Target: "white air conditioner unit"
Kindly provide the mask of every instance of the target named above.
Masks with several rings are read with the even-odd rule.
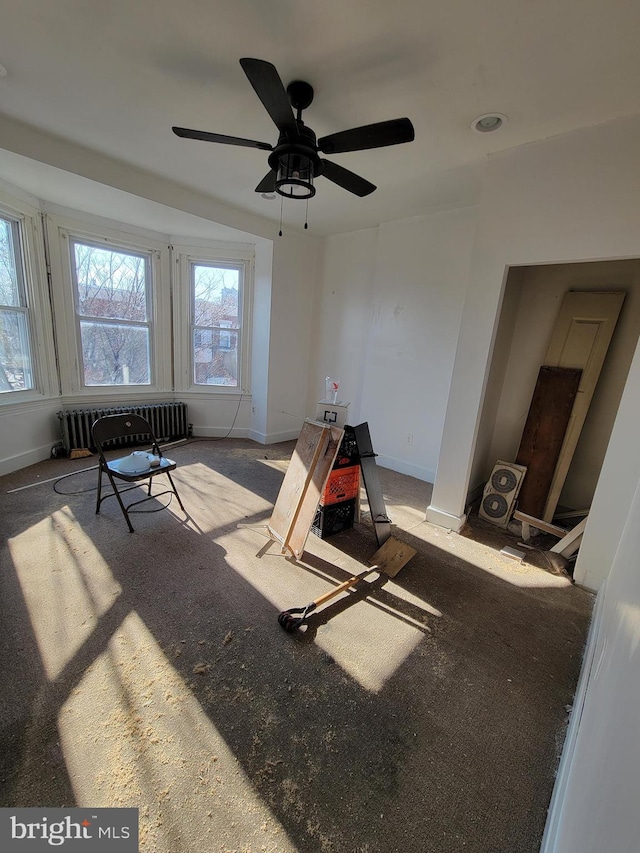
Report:
[[[527,470],[525,466],[497,460],[490,477],[485,486],[478,514],[482,518],[498,526],[506,528],[515,508],[515,504],[522,482]]]

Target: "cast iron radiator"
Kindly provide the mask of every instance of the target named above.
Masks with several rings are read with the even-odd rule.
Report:
[[[61,423],[62,441],[67,453],[74,449],[94,449],[91,434],[91,426],[99,417],[112,414],[129,413],[140,415],[149,421],[159,442],[188,437],[187,408],[185,403],[177,402],[133,406],[61,411],[56,414]],[[145,437],[134,437],[115,440],[110,443],[113,447],[145,442]]]

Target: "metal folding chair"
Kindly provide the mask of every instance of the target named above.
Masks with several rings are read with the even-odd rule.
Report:
[[[186,513],[170,473],[177,467],[175,462],[163,456],[150,424],[144,417],[134,414],[127,413],[102,416],[92,424],[92,438],[99,455],[96,515],[100,512],[101,503],[109,497],[116,497],[131,533],[135,532],[129,514],[138,511],[132,508],[166,494],[175,495],[182,511]],[[108,462],[104,451],[109,449],[109,444],[117,443],[120,438],[130,443],[133,439],[145,443],[150,442],[150,450],[132,454]],[[121,494],[136,488],[142,481],[148,481],[147,494],[144,498],[125,504]],[[155,477],[164,474],[168,479],[171,488],[152,494],[152,482]],[[107,475],[113,489],[112,493],[102,494],[103,473]],[[118,488],[117,480],[132,484],[125,488]]]

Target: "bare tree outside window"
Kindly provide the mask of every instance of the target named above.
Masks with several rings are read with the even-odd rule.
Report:
[[[76,309],[79,320],[85,385],[144,385],[151,383],[150,350],[151,328],[149,315],[150,259],[148,255],[110,249],[72,240],[72,261],[76,293]]]
[[[240,267],[225,267],[215,264],[198,263],[191,266],[193,325],[193,357],[194,383],[198,385],[216,385],[237,387],[239,383],[238,345],[241,331],[240,319],[242,276]]]
[[[19,236],[19,227],[17,222],[0,217],[0,393],[14,391],[33,389],[33,381],[26,300],[22,277],[22,261]]]

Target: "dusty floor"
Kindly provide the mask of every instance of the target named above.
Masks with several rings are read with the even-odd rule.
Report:
[[[590,617],[592,597],[561,575],[499,556],[499,548],[518,539],[475,522],[460,536],[424,522],[429,485],[382,469],[380,475],[394,534],[418,552],[394,580],[374,575],[359,588],[312,615],[306,631],[288,635],[276,623],[279,611],[306,603],[362,568],[378,546],[366,512],[355,527],[325,541],[310,535],[303,560],[298,563],[283,558],[264,532],[293,444],[265,447],[238,440],[187,444],[173,449],[180,492],[190,517],[185,520],[178,508],[136,517],[136,534],[129,534],[115,503],[95,517],[92,460],[52,460],[0,479],[0,508],[7,537],[2,550],[2,613],[0,737],[2,805],[137,806],[140,810],[140,849],[146,853],[296,851],[534,853],[538,851]],[[45,481],[74,469],[82,473],[55,484]]]

